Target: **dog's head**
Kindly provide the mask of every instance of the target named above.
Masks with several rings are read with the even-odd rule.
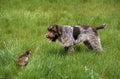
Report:
[[[56,40],[62,33],[62,28],[58,25],[54,24],[54,25],[49,26],[47,30],[48,30],[47,35],[46,33],[46,38],[47,38],[51,41],[56,41]]]

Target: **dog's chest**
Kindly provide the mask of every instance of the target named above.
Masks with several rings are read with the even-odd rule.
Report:
[[[67,26],[63,26],[62,29],[62,34],[59,38],[59,40],[62,45],[62,46],[67,47],[73,45],[74,45],[74,41],[75,41],[73,37],[73,27]]]

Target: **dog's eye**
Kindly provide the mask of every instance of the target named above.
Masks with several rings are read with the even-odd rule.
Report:
[[[52,32],[57,32],[53,30],[52,30]]]
[[[56,31],[52,30],[51,31],[51,32],[56,33]]]
[[[55,32],[57,31],[51,30],[53,29],[48,29],[48,31],[56,33]]]

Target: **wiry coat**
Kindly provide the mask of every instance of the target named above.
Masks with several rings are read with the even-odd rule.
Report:
[[[63,26],[62,29],[62,34],[58,39],[63,46],[66,47],[72,46],[79,43],[83,42],[87,45],[88,42],[90,44],[89,49],[91,45],[91,48],[97,49],[98,51],[102,51],[103,50],[101,46],[100,40],[97,32],[94,32],[93,28],[91,27],[86,28],[86,29],[81,26],[70,27],[71,26]],[[80,32],[77,37],[75,40],[75,38],[73,34],[74,34],[73,31],[73,29],[76,27],[80,30]]]
[[[50,29],[48,33],[47,34],[47,38],[50,39],[54,39],[50,36],[53,35],[53,37],[58,30],[59,32],[59,28],[61,31],[62,32],[58,34],[54,40],[58,39],[62,45],[63,46],[66,48],[64,49],[68,51],[68,52],[72,50],[73,50],[73,46],[76,44],[83,42],[87,48],[91,49],[95,49],[99,51],[103,51],[103,49],[101,45],[99,36],[98,35],[97,30],[102,29],[107,25],[102,25],[97,27],[85,26],[86,25],[74,26],[75,27],[69,26],[62,26],[62,27],[58,25],[53,25],[49,27],[51,28]],[[54,27],[55,31],[53,33],[52,31]],[[55,28],[56,26],[56,30]]]
[[[62,29],[62,33],[60,37],[58,39],[62,45],[62,46],[67,47],[74,45],[75,41],[74,37],[73,36],[73,27],[69,26],[63,26]]]

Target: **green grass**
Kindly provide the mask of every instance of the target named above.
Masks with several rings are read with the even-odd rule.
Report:
[[[119,17],[120,11],[120,1],[118,0],[62,0],[0,0],[0,79],[119,79],[120,77],[120,15]],[[52,24],[68,25],[72,25],[73,26],[79,24],[84,24],[88,25],[97,26],[103,24],[103,23],[107,23],[107,28],[99,31],[100,36],[103,48],[104,48],[104,53],[102,54],[97,53],[99,52],[87,50],[84,45],[79,45],[75,46],[75,51],[73,52],[69,55],[65,54],[66,53],[63,48],[59,43],[58,41],[54,43],[49,43],[47,39],[46,40],[45,35],[47,31],[47,27]],[[22,68],[17,65],[16,61],[18,56],[25,52],[25,51],[31,48],[32,52],[32,53],[30,57],[29,62],[27,66]]]

